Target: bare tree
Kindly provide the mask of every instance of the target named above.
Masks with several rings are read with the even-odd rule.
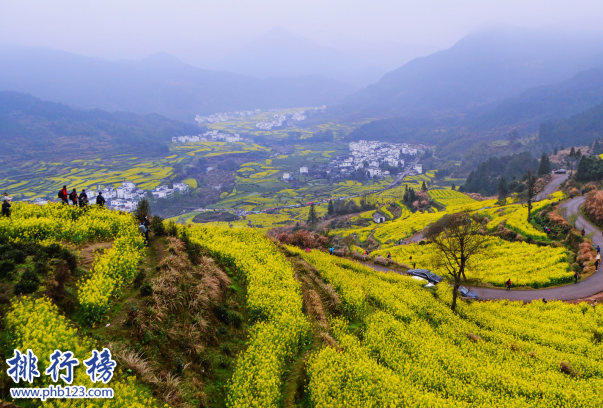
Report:
[[[526,204],[528,211],[528,216],[527,221],[530,222],[531,220],[531,216],[532,206],[537,197],[544,189],[544,185],[538,183],[538,178],[529,169],[526,174]]]
[[[425,237],[431,241],[435,246],[437,250],[433,253],[432,264],[437,269],[444,270],[453,277],[454,281],[453,297],[451,309],[455,311],[459,288],[461,283],[461,278],[466,281],[467,279],[465,273],[475,257],[485,251],[485,245],[488,240],[488,236],[483,234],[480,230],[481,226],[477,221],[472,220],[468,211],[445,216],[427,230]]]

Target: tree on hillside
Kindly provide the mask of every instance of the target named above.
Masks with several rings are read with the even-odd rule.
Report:
[[[423,191],[427,191],[427,187],[425,181],[423,181],[422,184],[421,190]]]
[[[573,146],[572,145],[569,155],[569,157],[574,157],[575,153],[575,150]]]
[[[455,311],[461,279],[467,280],[465,272],[471,265],[474,258],[485,251],[485,247],[488,237],[480,232],[481,225],[476,221],[472,220],[468,212],[462,212],[457,214],[447,215],[427,229],[425,237],[433,243],[437,250],[433,253],[432,263],[435,269],[445,270],[454,280],[453,298],[451,306],[452,311]]]
[[[528,219],[527,217],[528,224],[531,220],[531,215],[532,207],[533,203],[538,195],[543,191],[543,186],[538,184],[538,178],[530,171],[528,171],[525,176],[526,180],[526,195],[527,203],[526,203],[528,211]]]
[[[589,157],[585,156],[582,156],[576,170],[575,179],[580,182],[595,181],[599,181],[603,179],[603,161],[597,156],[593,156]]]
[[[416,199],[416,194],[413,188],[411,187],[412,188],[407,188],[406,192],[404,193],[403,200],[404,204],[409,208],[412,208],[412,204]]]
[[[508,134],[509,144],[512,146],[516,143],[519,138],[519,133],[517,129],[514,129]]]
[[[558,151],[557,147],[554,148],[554,153],[552,154],[557,155]]]
[[[548,157],[543,153],[541,157],[540,163],[538,171],[538,175],[541,176],[549,174],[551,171],[551,167],[550,162]]]
[[[151,208],[150,201],[145,197],[138,202],[138,205],[135,211],[135,216],[139,219],[143,219],[148,216],[150,217],[151,213]]]
[[[329,201],[328,206],[328,213],[329,215],[333,215],[334,214],[334,210],[333,201],[331,201],[333,200]]]
[[[509,193],[508,185],[505,178],[501,177],[499,181],[498,190],[498,200],[497,205],[505,205],[506,203],[506,198],[508,197]]]
[[[318,222],[318,218],[314,204],[312,203],[310,207],[308,218],[308,224],[312,226],[316,225]]]
[[[455,191],[456,189],[455,183],[452,183],[451,190]]]

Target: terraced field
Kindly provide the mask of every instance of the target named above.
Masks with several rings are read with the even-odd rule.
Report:
[[[76,160],[66,163],[58,162],[28,161],[24,162],[17,168],[12,167],[0,169],[0,191],[7,191],[16,199],[44,197],[56,198],[57,191],[64,185],[78,190],[95,188],[99,185],[106,186],[117,186],[125,180],[134,182],[138,187],[147,190],[157,187],[161,182],[172,174],[174,164],[185,163],[195,157],[208,157],[232,154],[244,154],[249,152],[268,151],[264,147],[254,144],[237,143],[229,144],[222,142],[205,142],[192,144],[176,145],[171,146],[170,155],[164,158],[152,160],[142,159],[132,155],[117,155],[106,158],[99,158]],[[197,184],[189,180],[190,184]]]
[[[498,287],[505,287],[505,282],[510,278],[514,285],[520,287],[524,286],[538,289],[544,287],[570,283],[573,281],[573,272],[570,268],[570,255],[566,248],[561,247],[557,248],[546,246],[540,246],[523,242],[510,242],[497,238],[492,238],[486,247],[486,253],[478,259],[476,258],[467,273],[472,279],[476,279],[481,283]],[[371,257],[381,256],[386,257],[390,252],[393,260],[401,263],[410,264],[416,263],[416,267],[429,269],[441,275],[446,275],[446,271],[434,268],[433,257],[438,253],[432,244],[425,245],[412,244],[393,247],[372,252]]]

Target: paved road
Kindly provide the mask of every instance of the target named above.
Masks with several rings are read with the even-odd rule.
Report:
[[[603,271],[599,270],[589,277],[582,280],[575,284],[570,284],[554,288],[534,290],[513,290],[486,288],[472,288],[478,295],[481,300],[497,300],[501,299],[530,301],[545,298],[548,300],[570,300],[587,298],[596,294],[603,292]],[[593,242],[603,248],[603,235],[600,229],[599,229],[586,220],[580,213],[580,209],[586,198],[581,196],[570,200],[562,204],[560,208],[567,208],[567,216],[577,213],[578,217],[576,225],[578,229],[585,229],[586,234],[594,232]],[[553,192],[568,177],[565,175],[553,178],[544,191],[545,197]],[[388,268],[363,262],[363,264],[377,270],[381,271],[400,272]]]
[[[575,284],[570,284],[550,289],[530,290],[514,290],[479,288],[473,288],[481,299],[487,300],[496,299],[504,299],[529,301],[544,298],[554,300],[570,300],[590,297],[598,293],[603,292],[603,271],[599,270],[589,277],[582,280]],[[589,222],[581,215],[579,214],[576,227],[580,229],[584,228],[587,234],[595,231],[593,242],[597,245],[603,247],[603,236],[600,230]],[[586,198],[581,196],[570,200],[562,204],[560,208],[567,208],[567,215],[576,213],[580,214],[580,208]]]
[[[537,202],[547,198],[547,196],[555,192],[562,182],[568,179],[568,174],[559,175],[554,173],[551,180],[545,187],[545,188],[536,198]]]

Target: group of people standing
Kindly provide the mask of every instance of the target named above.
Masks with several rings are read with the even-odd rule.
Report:
[[[79,196],[75,188],[69,194],[66,186],[62,186],[64,187],[58,192],[58,196],[63,204],[69,205],[69,201],[71,201],[72,205],[75,206],[85,207],[89,204],[89,200],[85,189],[82,189]],[[104,206],[105,200],[103,196],[101,191],[99,191],[96,200],[96,204],[100,206]]]

